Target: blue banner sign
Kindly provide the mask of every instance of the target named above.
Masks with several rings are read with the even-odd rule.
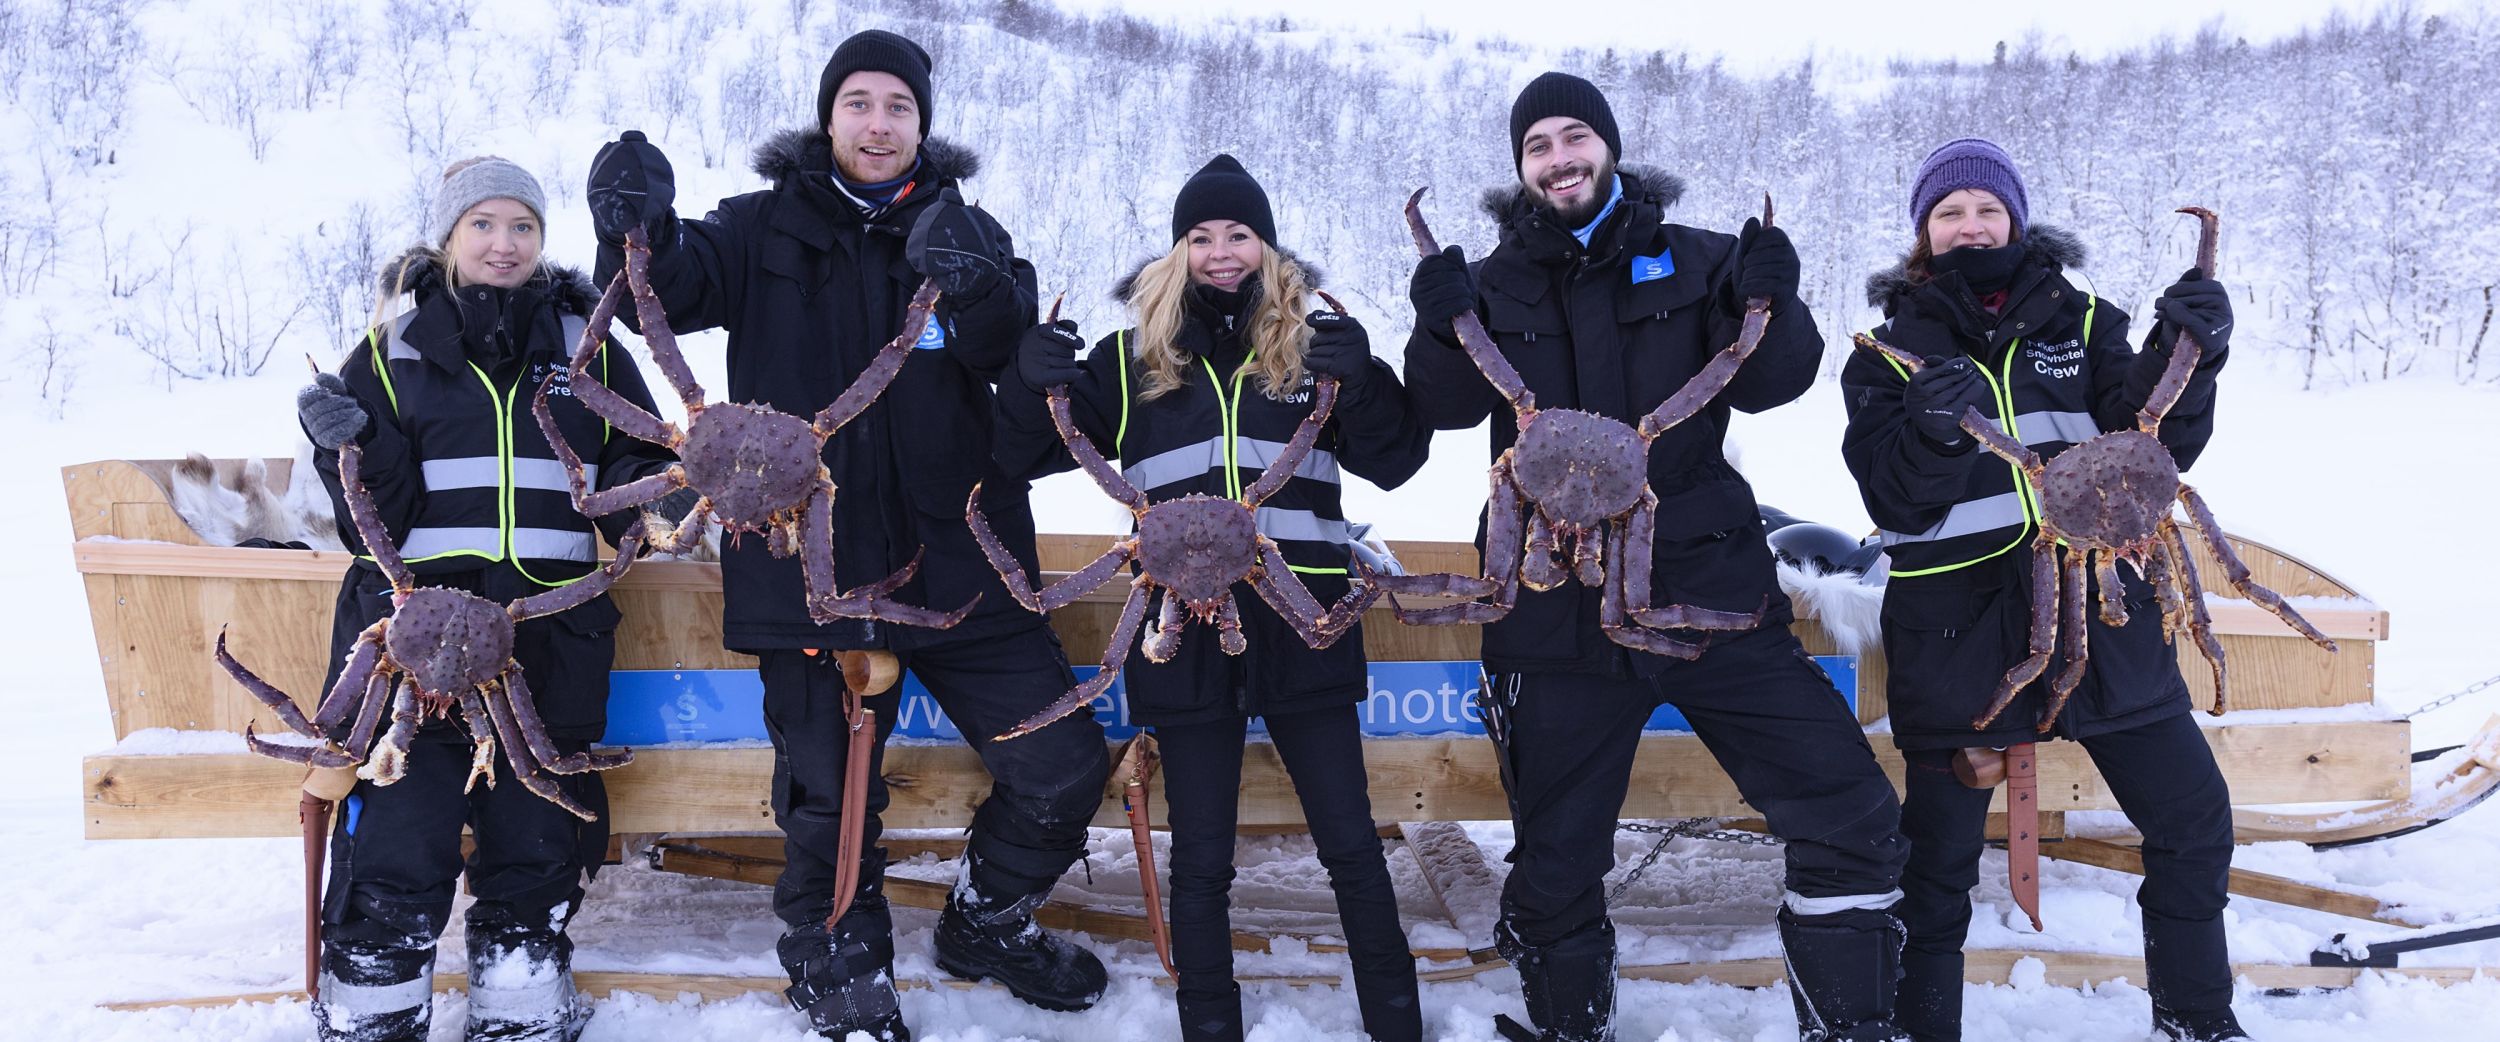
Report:
[[[767,737],[760,706],[762,689],[754,670],[620,670],[612,673],[606,745],[762,740]],[[1483,734],[1483,723],[1474,701],[1481,674],[1475,661],[1371,662],[1371,694],[1358,711],[1366,735]],[[917,678],[906,672],[896,737],[924,739],[960,739],[961,735]],[[1093,705],[1110,738],[1124,738],[1139,729],[1127,719],[1125,683],[1116,681]],[[1853,707],[1857,685],[1855,656],[1815,657]],[[1684,717],[1671,705],[1662,705],[1645,726],[1652,731],[1690,731]],[[1099,667],[1076,666],[1079,679],[1092,676]]]

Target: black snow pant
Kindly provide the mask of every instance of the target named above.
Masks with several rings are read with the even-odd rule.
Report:
[[[360,781],[334,813],[329,884],[325,897],[320,1024],[323,1038],[371,1042],[416,1042],[426,1038],[436,940],[446,926],[463,871],[474,901],[466,912],[466,944],[471,972],[470,1023],[473,1038],[490,1028],[512,1038],[565,1039],[580,1026],[569,976],[572,944],[564,929],[582,902],[584,878],[602,862],[609,837],[605,788],[597,772],[551,776],[564,792],[600,816],[586,823],[523,787],[499,751],[494,787],[481,782],[464,793],[473,746],[427,734],[410,744],[405,776],[387,787]],[[591,744],[579,739],[555,739],[560,754],[571,755]],[[462,826],[475,832],[475,848],[463,862]],[[507,989],[479,984],[495,980],[523,982]]]
[[[1031,734],[1006,742],[991,741],[1063,695],[1077,683],[1054,632],[1040,625],[1021,633],[900,651],[900,665],[924,684],[991,774],[994,787],[975,812],[968,845],[974,887],[984,898],[1011,900],[1046,890],[1086,851],[1088,824],[1101,805],[1109,764],[1102,728],[1085,709]],[[764,715],[776,753],[771,802],[785,841],[787,863],[775,887],[774,912],[793,928],[822,923],[835,902],[842,794],[848,748],[841,675],[833,655],[767,649],[759,653]],[[890,951],[891,923],[881,896],[884,857],[877,845],[890,795],[882,774],[882,755],[896,721],[901,686],[867,701],[877,713],[878,733],[869,769],[859,889],[862,899],[845,918],[844,934],[875,937]]]
[[[2193,1016],[2228,1012],[2233,982],[2222,919],[2234,842],[2228,787],[2193,717],[2183,712],[2150,724],[2080,739],[2128,818],[2143,835],[2144,881],[2138,890],[2150,997],[2157,1010]],[[1899,910],[1907,928],[1905,973],[1896,1007],[1899,1025],[1920,1042],[1961,1039],[1965,939],[1973,912],[1968,893],[1978,883],[1985,817],[1992,791],[1965,787],[1951,773],[1952,749],[1906,752],[1908,767],[1904,825],[1913,847]]]
[[[1265,718],[1270,738],[1290,777],[1338,905],[1365,1029],[1373,1038],[1389,1042],[1422,1038],[1416,972],[1368,799],[1368,784],[1356,707],[1352,704]],[[1234,989],[1229,906],[1247,718],[1237,717],[1195,724],[1157,726],[1171,833],[1169,917],[1181,1005],[1227,1002]]]
[[[1766,627],[1713,642],[1698,660],[1674,662],[1653,679],[1616,679],[1574,674],[1495,674],[1488,677],[1488,731],[1502,750],[1516,836],[1501,902],[1504,918],[1518,942],[1540,949],[1602,926],[1606,915],[1604,877],[1614,864],[1616,821],[1624,803],[1643,724],[1662,700],[1676,705],[1745,799],[1785,843],[1788,907],[1807,915],[1828,907],[1882,907],[1894,895],[1910,847],[1900,833],[1898,801],[1846,701],[1786,627]]]

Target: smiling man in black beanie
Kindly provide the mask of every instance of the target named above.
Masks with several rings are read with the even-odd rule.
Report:
[[[990,741],[1076,684],[1059,642],[1040,615],[1017,605],[969,532],[963,508],[977,482],[988,524],[1029,573],[1038,570],[1026,483],[1008,478],[991,461],[992,384],[1036,315],[1035,275],[995,219],[963,201],[955,186],[979,167],[972,152],[929,134],[934,101],[929,54],[906,37],[873,29],[842,42],[823,71],[812,122],[759,146],[754,167],[773,187],[724,200],[701,222],[676,217],[670,166],[654,144],[630,130],[598,153],[588,186],[603,283],[622,267],[625,234],[640,228],[652,242],[651,281],[675,330],[726,329],[729,386],[715,397],[812,417],[852,384],[903,324],[909,298],[924,277],[943,291],[928,330],[882,397],[826,444],[823,457],[841,493],[833,502],[836,576],[847,589],[894,573],[918,557],[918,574],[893,597],[946,611],[974,603],[970,616],[949,630],[920,629],[868,619],[811,620],[799,557],[775,558],[761,538],[728,543],[722,553],[725,646],[757,656],[768,729],[777,752],[771,804],[788,841],[774,909],[787,925],[777,951],[793,983],[788,998],[825,1036],[907,1040],[892,975],[893,945],[878,838],[888,796],[878,763],[900,695],[872,696],[877,722],[854,903],[828,928],[840,871],[847,728],[835,651],[870,650],[916,675],[983,760],[995,784],[975,814],[961,874],[936,929],[936,964],[959,977],[996,979],[1024,1001],[1053,1010],[1086,1009],[1101,995],[1106,975],[1093,954],[1034,927],[1032,917],[1064,870],[1081,856],[1109,767],[1101,728],[1085,710],[1009,743]]]
[[[1492,419],[1491,450],[1497,461],[1519,440],[1512,409],[1459,347],[1452,320],[1474,311],[1542,407],[1584,410],[1636,425],[1736,339],[1748,298],[1768,299],[1772,317],[1757,350],[1700,414],[1662,433],[1648,448],[1647,486],[1657,496],[1650,601],[1762,616],[1758,628],[1735,632],[1664,631],[1670,638],[1705,649],[1687,660],[1619,644],[1601,624],[1603,592],[1567,576],[1549,590],[1521,590],[1511,611],[1483,628],[1483,711],[1503,764],[1517,835],[1496,944],[1520,972],[1531,1030],[1499,1017],[1508,1039],[1589,1042],[1613,1039],[1615,947],[1603,886],[1643,724],[1662,700],[1675,704],[1773,834],[1786,841],[1786,893],[1778,918],[1801,1036],[1808,1041],[1901,1039],[1890,1014],[1904,933],[1891,911],[1908,848],[1898,830],[1899,805],[1848,705],[1794,637],[1750,488],[1721,449],[1731,411],[1759,412],[1794,400],[1814,382],[1823,340],[1798,295],[1800,262],[1784,231],[1750,219],[1737,237],[1665,222],[1683,187],[1666,173],[1618,164],[1624,147],[1605,95],[1584,79],[1553,71],[1530,82],[1514,102],[1509,131],[1519,182],[1487,196],[1500,244],[1475,266],[1455,246],[1418,264],[1409,290],[1418,318],[1404,361],[1413,406],[1433,428],[1462,431]]]

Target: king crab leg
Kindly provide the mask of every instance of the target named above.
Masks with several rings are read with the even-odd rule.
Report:
[[[2227,682],[2227,663],[2224,650],[2213,631],[2199,571],[2184,534],[2175,522],[2165,521],[2163,532],[2170,541],[2188,614],[2187,628],[2213,672],[2215,699],[2210,715],[2222,716],[2228,709]]]
[[[1558,557],[1557,534],[1545,515],[1531,504],[1528,508],[1529,520],[1521,569],[1522,579],[1530,589],[1544,592],[1559,586],[1565,578],[1565,571]]]
[[[1642,499],[1632,512],[1617,560],[1617,571],[1623,573],[1623,604],[1626,614],[1639,626],[1662,630],[1685,629],[1712,631],[1746,631],[1760,626],[1770,603],[1766,594],[1760,607],[1750,613],[1725,611],[1678,604],[1652,608],[1652,559],[1657,501],[1654,492],[1644,488]]]
[[[813,491],[806,504],[806,535],[801,540],[810,614],[821,625],[842,617],[865,617],[900,624],[944,629],[953,626],[967,616],[980,599],[979,594],[951,614],[883,599],[915,575],[923,553],[917,552],[904,566],[882,580],[848,592],[840,592],[835,580],[832,555],[833,531],[830,485]]]
[[[2210,508],[2196,491],[2183,483],[2180,487],[2179,499],[2187,508],[2204,540],[2224,569],[2226,580],[2242,594],[2274,614],[2315,644],[2331,653],[2337,650],[2337,644],[2287,604],[2279,594],[2255,582],[2250,571],[2231,548]]]
[[[1034,732],[1074,712],[1100,696],[1119,675],[1135,642],[1143,620],[1147,593],[1151,586],[1142,576],[1133,582],[1130,594],[1112,631],[1112,640],[1103,654],[1101,667],[1095,676],[1078,685],[1049,706],[992,740],[1006,741]]]
[[[512,719],[519,737],[527,746],[532,759],[544,770],[561,775],[609,769],[630,763],[633,757],[632,750],[588,751],[567,755],[558,752],[536,707],[522,670],[516,665],[507,669],[499,678],[503,700],[509,703]],[[487,700],[491,710],[494,700],[490,695]]]
[[[1674,394],[1644,418],[1639,425],[1639,432],[1645,443],[1697,414],[1731,382],[1737,371],[1757,348],[1769,322],[1771,302],[1766,298],[1749,298],[1736,342],[1718,353]],[[1774,212],[1770,197],[1766,194],[1761,227],[1772,227]]]
[[[393,701],[391,726],[357,773],[358,777],[379,785],[393,785],[404,776],[408,744],[413,740],[422,718],[422,706],[414,684],[402,683]]]
[[[343,492],[348,504],[351,517],[360,537],[377,566],[391,583],[396,595],[403,598],[415,589],[414,577],[407,567],[397,546],[390,538],[360,477],[361,447],[352,440],[340,446],[338,460]]]
[[[1324,611],[1299,577],[1292,573],[1277,543],[1262,534],[1259,539],[1262,568],[1252,574],[1252,584],[1264,600],[1314,649],[1326,649],[1347,633],[1381,591],[1375,586],[1364,584],[1353,586],[1346,595]]]
[[[1246,650],[1247,642],[1242,630],[1239,605],[1236,597],[1228,592],[1219,607],[1214,622],[1218,637],[1220,649],[1227,655],[1240,655]]]
[[[1523,553],[1522,515],[1526,507],[1505,466],[1491,468],[1483,558],[1486,574],[1482,577],[1449,573],[1398,576],[1382,575],[1366,577],[1385,592],[1399,621],[1413,625],[1482,624],[1502,618],[1515,606]],[[1490,603],[1472,601],[1426,609],[1407,609],[1396,600],[1399,593],[1422,596],[1494,597]]]
[[[655,363],[679,395],[690,417],[700,413],[704,405],[704,394],[676,343],[673,330],[666,322],[665,308],[649,284],[650,249],[641,229],[629,230],[625,247],[625,271],[620,274],[632,289],[638,323]]]
[[[2157,434],[2160,422],[2181,396],[2201,354],[2201,346],[2187,330],[2180,330],[2163,374],[2137,415],[2137,429],[2149,434]],[[2218,215],[2202,207],[2184,207],[2175,212],[2196,216],[2201,221],[2196,265],[2208,279],[2216,277],[2218,258]]]
[[[885,345],[855,381],[815,417],[812,426],[819,439],[828,438],[860,414],[882,394],[898,375],[931,319],[931,311],[939,295],[935,280],[924,280],[911,299],[902,331]]]
[[[2034,545],[2034,589],[2032,595],[2032,616],[2029,631],[2029,654],[2003,677],[1989,707],[1973,720],[1973,730],[1986,730],[2015,699],[2024,687],[2036,680],[2046,669],[2053,653],[2058,618],[2059,586],[2059,567],[2054,540],[2043,535]]]
[[[1012,597],[1026,609],[1046,614],[1075,601],[1106,583],[1136,553],[1137,541],[1133,536],[1115,542],[1109,550],[1082,568],[1037,593],[1022,565],[996,536],[979,507],[981,487],[976,483],[967,502],[967,524],[993,569],[998,572]]]
[[[1486,331],[1474,310],[1470,309],[1454,319],[1453,332],[1472,361],[1492,386],[1513,408],[1518,426],[1523,429],[1537,410],[1532,393]],[[1406,202],[1405,215],[1410,232],[1420,256],[1427,258],[1441,253],[1442,249],[1420,213],[1420,200],[1429,187],[1417,189]]]
[[[2092,553],[2099,590],[2099,612],[2102,623],[2114,627],[2123,627],[2129,623],[2129,614],[2125,607],[2125,595],[2123,581],[2117,569],[2118,557],[2114,551],[2103,550]]]
[[[494,765],[498,748],[497,736],[488,710],[484,704],[484,694],[478,687],[460,693],[460,706],[464,722],[472,740],[473,752],[469,774],[463,784],[463,793],[469,793],[481,779],[491,791],[497,782]]]
[[[545,773],[539,760],[533,753],[513,714],[511,693],[496,683],[483,697],[505,755],[517,780],[531,792],[584,821],[596,820],[596,814],[564,792],[561,786]]]
[[[2088,664],[2089,596],[2091,565],[2088,551],[2073,549],[2063,565],[2060,643],[2068,662],[2053,681],[2051,698],[2036,729],[2044,734],[2053,729],[2065,705],[2082,680]]]
[[[1682,641],[1633,623],[1627,617],[1625,607],[1628,569],[1618,568],[1603,578],[1600,606],[1600,627],[1609,639],[1624,646],[1650,653],[1686,660],[1699,659],[1707,644]],[[1619,544],[1624,541],[1626,533],[1616,529],[1608,538]],[[1647,576],[1640,579],[1646,585]]]
[[[1161,594],[1161,602],[1154,627],[1144,636],[1143,653],[1150,662],[1161,663],[1170,661],[1177,653],[1188,621],[1180,597],[1166,588]]]
[[[616,554],[604,567],[566,585],[515,601],[507,606],[507,612],[514,621],[549,615],[587,603],[606,592],[635,562],[643,544],[645,522],[638,519],[628,530],[618,545]]]

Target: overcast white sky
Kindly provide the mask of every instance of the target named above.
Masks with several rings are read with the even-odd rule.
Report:
[[[2165,32],[2184,37],[2217,18],[2225,30],[2260,42],[2318,22],[2335,9],[2358,14],[2384,6],[2371,0],[2069,0],[2059,3],[1985,2],[1980,3],[1804,2],[1797,0],[1562,0],[1199,0],[1189,3],[1148,0],[1057,0],[1063,7],[1092,10],[1119,8],[1162,21],[1195,20],[1212,11],[1240,16],[1285,15],[1300,28],[1340,27],[1364,31],[1409,31],[1427,24],[1461,36],[1498,35],[1548,47],[1597,46],[1724,53],[1735,67],[1751,70],[1784,65],[1810,53],[1822,57],[1987,59],[1999,40],[2018,41],[2035,29],[2054,44],[2091,53],[2120,48]],[[2490,0],[2416,0],[2415,10],[2428,14],[2490,7]]]

